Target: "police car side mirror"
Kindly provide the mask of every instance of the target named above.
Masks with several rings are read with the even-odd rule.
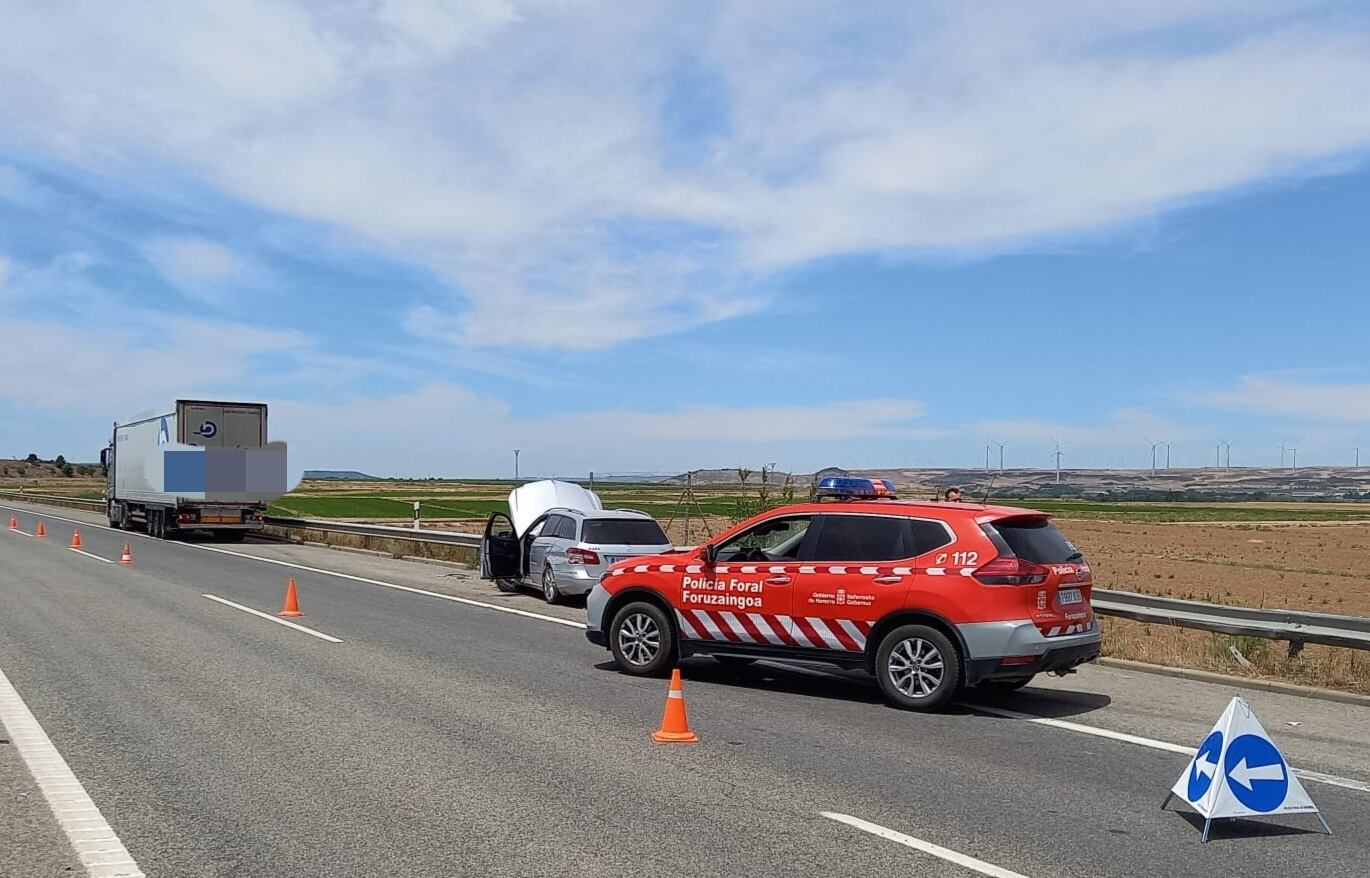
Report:
[[[707,562],[712,565],[716,562],[718,553],[718,546],[711,544],[709,544],[704,547],[704,557]]]

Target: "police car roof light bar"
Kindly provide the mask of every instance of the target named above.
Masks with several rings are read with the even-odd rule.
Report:
[[[848,501],[860,499],[897,499],[893,483],[889,480],[854,477],[825,477],[819,481],[815,493],[817,500],[827,499],[841,501]]]

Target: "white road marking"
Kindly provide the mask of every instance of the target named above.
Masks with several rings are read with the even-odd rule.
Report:
[[[1196,748],[1119,732],[1112,730],[1058,719],[1050,718],[984,705],[962,702],[957,702],[961,706],[979,712],[1106,738],[1191,757],[1196,753]],[[1299,778],[1362,792],[1370,793],[1370,783],[1358,780],[1302,769],[1291,769]]]
[[[932,843],[908,835],[865,820],[841,813],[823,811],[819,813],[824,817],[933,856],[992,878],[1027,878],[1024,875]]]
[[[45,797],[54,815],[91,878],[145,878],[143,873],[46,734],[4,673],[0,669],[0,721]]]
[[[68,547],[68,550],[104,563],[115,563],[110,559],[104,558],[90,553],[78,548]]]
[[[431,591],[427,590],[309,566],[220,548],[191,543],[177,543],[185,547],[224,554],[289,568],[331,576],[463,604],[536,619],[585,630],[586,623],[569,620],[524,610]]]
[[[19,535],[28,536],[32,536],[32,534],[16,529],[8,529],[7,527],[8,532]]]
[[[535,619],[584,630],[587,624],[519,609],[338,572],[194,543],[169,543],[174,545],[220,553],[262,562],[336,577]],[[1183,755],[1190,757],[1196,752],[1195,748],[1077,723],[981,705],[960,702],[961,706],[977,711],[1106,738]],[[1302,779],[1370,794],[1370,783],[1306,769],[1293,769],[1294,773]],[[851,679],[840,674],[779,662],[766,662],[786,669],[845,680]],[[146,535],[124,531],[102,525],[48,514],[48,518],[148,539]],[[29,510],[0,503],[0,508],[34,514]],[[32,535],[22,531],[11,531],[28,536]]]
[[[294,629],[332,643],[342,643],[340,639],[320,632],[280,617],[245,606],[211,594],[202,594],[203,597],[262,618]]]
[[[365,583],[392,589],[540,620],[584,630],[587,627],[585,623],[495,604],[338,572],[280,560],[193,543],[157,541],[169,545],[214,552],[276,565]],[[88,522],[50,515],[53,519],[114,532],[142,539],[153,539],[146,535]],[[0,503],[0,509],[11,509],[33,515],[29,510]]]

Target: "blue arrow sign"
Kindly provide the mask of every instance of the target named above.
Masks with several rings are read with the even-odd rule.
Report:
[[[1229,788],[1236,798],[1245,806],[1256,812],[1272,812],[1283,803],[1289,788],[1289,771],[1280,753],[1269,740],[1259,735],[1245,734],[1233,739],[1222,761]]]
[[[1216,775],[1223,745],[1223,735],[1221,731],[1213,731],[1203,742],[1196,753],[1189,773],[1186,791],[1188,800],[1192,803],[1196,802],[1208,792]]]

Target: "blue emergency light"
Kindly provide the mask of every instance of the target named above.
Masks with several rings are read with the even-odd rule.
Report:
[[[838,500],[870,499],[875,498],[896,499],[895,487],[890,480],[853,477],[825,477],[819,481],[815,492],[816,497]]]

